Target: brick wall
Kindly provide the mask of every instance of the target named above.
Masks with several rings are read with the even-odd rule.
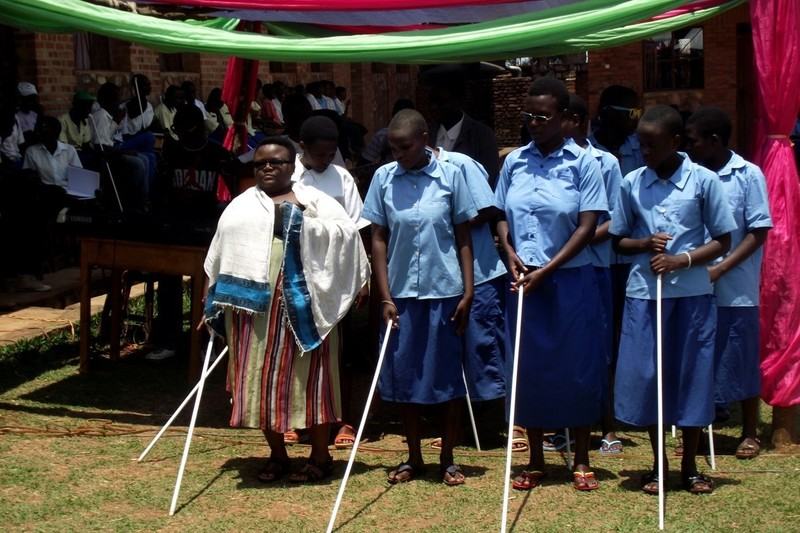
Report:
[[[497,139],[498,147],[515,147],[520,145],[520,114],[525,96],[532,82],[530,77],[498,77],[493,80],[493,100],[495,127],[495,132]]]
[[[749,23],[749,5],[745,4],[703,23],[704,59],[704,89],[643,92],[643,47],[641,42],[603,50],[589,51],[588,80],[588,102],[591,115],[596,116],[599,97],[604,88],[613,84],[627,85],[637,91],[644,107],[657,104],[676,105],[682,112],[689,113],[704,105],[717,105],[730,115],[735,131],[731,144],[733,148],[746,150],[747,147],[737,147],[737,139],[748,137],[739,131],[742,120],[740,112],[744,108],[752,108],[752,102],[743,100],[743,94],[750,94],[738,87],[737,80],[742,79],[740,69],[752,69],[752,64],[740,64],[738,47],[750,45],[746,40],[737,42],[737,26]]]
[[[71,34],[35,34],[32,44],[34,53],[36,68],[36,80],[31,80],[37,87],[40,97],[40,101],[46,113],[57,116],[69,108],[75,88],[75,80],[74,71],[75,67],[73,38]]]

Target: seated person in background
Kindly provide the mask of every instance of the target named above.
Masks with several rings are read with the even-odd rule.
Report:
[[[125,111],[125,115],[120,124],[120,130],[122,134],[122,141],[120,148],[124,150],[131,150],[137,152],[139,156],[147,159],[148,165],[148,175],[151,183],[155,176],[157,163],[155,152],[155,138],[150,130],[154,117],[154,110],[147,98],[151,92],[151,85],[149,79],[141,74],[134,74],[131,79],[130,86],[131,98],[121,106]]]
[[[213,132],[219,127],[220,123],[214,115],[208,112],[205,105],[201,100],[197,98],[197,92],[195,84],[191,80],[186,80],[181,85],[181,89],[184,94],[185,101],[190,104],[194,104],[202,112],[208,134],[209,133]]]
[[[350,103],[350,99],[347,94],[347,88],[338,85],[335,89],[335,95],[334,102],[336,110],[339,115],[347,115],[349,109]]]
[[[229,109],[227,105],[222,101],[220,88],[213,88],[209,94],[206,103],[205,108],[209,115],[215,122],[217,126],[214,130],[209,131],[209,136],[212,141],[220,145],[223,143],[227,130],[233,125],[234,121]],[[210,123],[206,120],[207,127]]]
[[[34,84],[27,82],[20,82],[17,86],[17,90],[19,98],[19,105],[15,117],[18,126],[25,138],[25,143],[30,144],[33,140],[33,134],[38,117],[41,113],[41,107],[39,103],[38,92]]]
[[[182,90],[177,85],[170,85],[165,92],[161,103],[154,110],[155,123],[154,124],[156,131],[160,131],[166,134],[171,140],[178,141],[177,135],[172,129],[174,118],[178,108],[185,104],[185,98]]]
[[[73,97],[72,105],[69,111],[60,116],[59,120],[61,127],[61,133],[59,139],[62,143],[68,144],[72,146],[77,150],[81,150],[90,148],[91,142],[91,130],[88,121],[88,117],[92,110],[96,98],[86,91],[77,91]]]
[[[149,160],[135,151],[123,150],[121,146],[122,136],[119,125],[124,117],[124,109],[120,109],[119,98],[119,88],[110,81],[100,86],[97,95],[98,109],[89,115],[89,122],[92,133],[92,144],[98,154],[105,159],[113,173],[113,178],[122,178],[116,180],[116,186],[122,188],[120,195],[124,197],[123,205],[131,203],[137,208],[144,208],[149,198],[150,185],[149,176]]]
[[[38,177],[40,183],[34,184],[20,176],[19,182],[15,184],[14,192],[20,205],[15,214],[15,231],[11,232],[11,237],[19,262],[17,269],[21,273],[17,279],[16,290],[44,292],[50,290],[49,286],[41,282],[42,266],[44,262],[48,228],[56,221],[56,214],[66,205],[67,171],[68,166],[83,167],[74,146],[58,141],[61,131],[61,124],[57,118],[48,116],[40,116],[35,129],[36,137],[42,142],[30,146],[25,152],[23,168],[33,171]]]
[[[10,166],[19,169],[22,163],[22,157],[21,148],[25,141],[22,133],[16,121],[13,108],[8,107],[5,109],[0,109],[0,164],[4,167]]]
[[[277,130],[282,130],[284,121],[282,111],[282,105],[281,101],[277,96],[277,88],[280,84],[265,84],[262,88],[262,97],[260,118],[264,129],[272,131]],[[280,86],[282,92],[282,83]]]
[[[53,187],[62,189],[62,195],[68,189],[67,174],[67,166],[82,167],[82,164],[74,147],[59,140],[61,132],[61,125],[58,119],[48,116],[41,116],[37,123],[36,133],[41,142],[31,146],[27,149],[24,158],[23,168],[33,170],[37,173],[42,184],[48,188]],[[56,192],[54,196],[60,194]]]

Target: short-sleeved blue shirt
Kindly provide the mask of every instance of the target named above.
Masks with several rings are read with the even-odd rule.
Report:
[[[568,138],[561,146],[546,156],[542,155],[534,143],[513,151],[507,156],[500,174],[495,195],[497,207],[505,211],[512,243],[517,254],[525,265],[540,267],[548,263],[568,241],[578,226],[580,212],[592,211],[609,212],[600,166],[597,160]],[[591,263],[591,253],[585,248],[560,268],[580,267]]]
[[[625,176],[611,222],[610,233],[619,237],[644,238],[658,232],[665,232],[674,237],[666,245],[667,254],[677,254],[694,250],[706,242],[706,229],[715,239],[736,229],[736,224],[730,211],[727,198],[719,179],[715,173],[691,162],[685,154],[681,154],[684,162],[669,179],[660,179],[652,169],[643,167]],[[694,296],[713,293],[706,265],[696,265],[689,269],[680,270],[663,276],[663,297],[670,298]],[[634,255],[628,280],[626,294],[629,298],[656,299],[656,275],[652,272],[649,262],[653,254],[648,252]]]
[[[619,152],[619,163],[621,172],[623,176],[646,165],[645,164],[641,151],[638,135],[634,133],[627,138],[620,147]],[[588,138],[592,145],[600,150],[611,153],[611,151],[596,140],[593,134]]]
[[[468,190],[478,211],[496,206],[494,194],[489,184],[487,173],[482,165],[467,155],[457,152],[450,152],[438,147],[438,160],[453,164],[461,170],[465,178]],[[474,261],[474,284],[478,285],[506,274],[506,269],[497,251],[491,231],[488,223],[471,226],[471,232]]]
[[[407,171],[395,162],[384,165],[375,172],[366,197],[362,216],[373,223],[386,227],[389,233],[388,254],[388,270],[389,286],[392,297],[427,299],[457,296],[463,293],[463,280],[456,246],[454,225],[466,222],[478,215],[461,171],[455,166],[445,162],[438,162],[431,153],[428,165],[418,170]]]
[[[731,233],[731,247],[729,253],[740,244],[748,232],[758,228],[772,228],[772,221],[770,215],[764,175],[756,165],[748,162],[732,151],[731,158],[717,173],[728,198],[729,205],[737,226]],[[729,271],[716,282],[714,288],[718,306],[729,307],[746,307],[759,305],[759,287],[762,256],[762,247]]]
[[[608,221],[613,215],[613,208],[616,204],[621,184],[622,177],[619,164],[617,160],[613,155],[606,151],[598,149],[589,143],[587,151],[599,162],[607,197],[610,212],[606,215],[601,215],[598,219],[598,225]],[[614,255],[610,238],[601,244],[591,245],[588,248],[591,254],[593,266],[608,268]]]

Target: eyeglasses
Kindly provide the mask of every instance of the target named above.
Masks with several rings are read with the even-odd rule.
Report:
[[[613,109],[611,110],[627,113],[630,119],[636,120],[640,118],[642,114],[642,108],[631,108],[620,106],[611,105],[607,105],[604,109]]]
[[[293,161],[281,159],[264,159],[266,160],[253,161],[254,168],[257,170],[265,170],[269,166],[275,168],[292,163]]]
[[[538,115],[525,112],[520,112],[520,118],[523,124],[528,124],[532,123],[541,124],[545,124],[552,120],[554,116]]]

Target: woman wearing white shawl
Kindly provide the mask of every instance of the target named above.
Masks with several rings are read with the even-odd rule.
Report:
[[[335,327],[369,278],[368,261],[355,225],[337,201],[311,188],[291,182],[296,152],[290,141],[276,137],[265,139],[254,153],[256,185],[235,198],[222,214],[204,266],[210,281],[206,307],[207,324],[226,337],[231,354],[228,373],[228,386],[233,402],[230,426],[262,428],[272,453],[258,479],[264,482],[274,481],[289,471],[289,460],[282,434],[290,428],[309,428],[312,450],[307,464],[290,478],[296,481],[319,480],[330,474],[332,461],[327,449],[329,425],[341,419],[338,362],[339,345]]]

